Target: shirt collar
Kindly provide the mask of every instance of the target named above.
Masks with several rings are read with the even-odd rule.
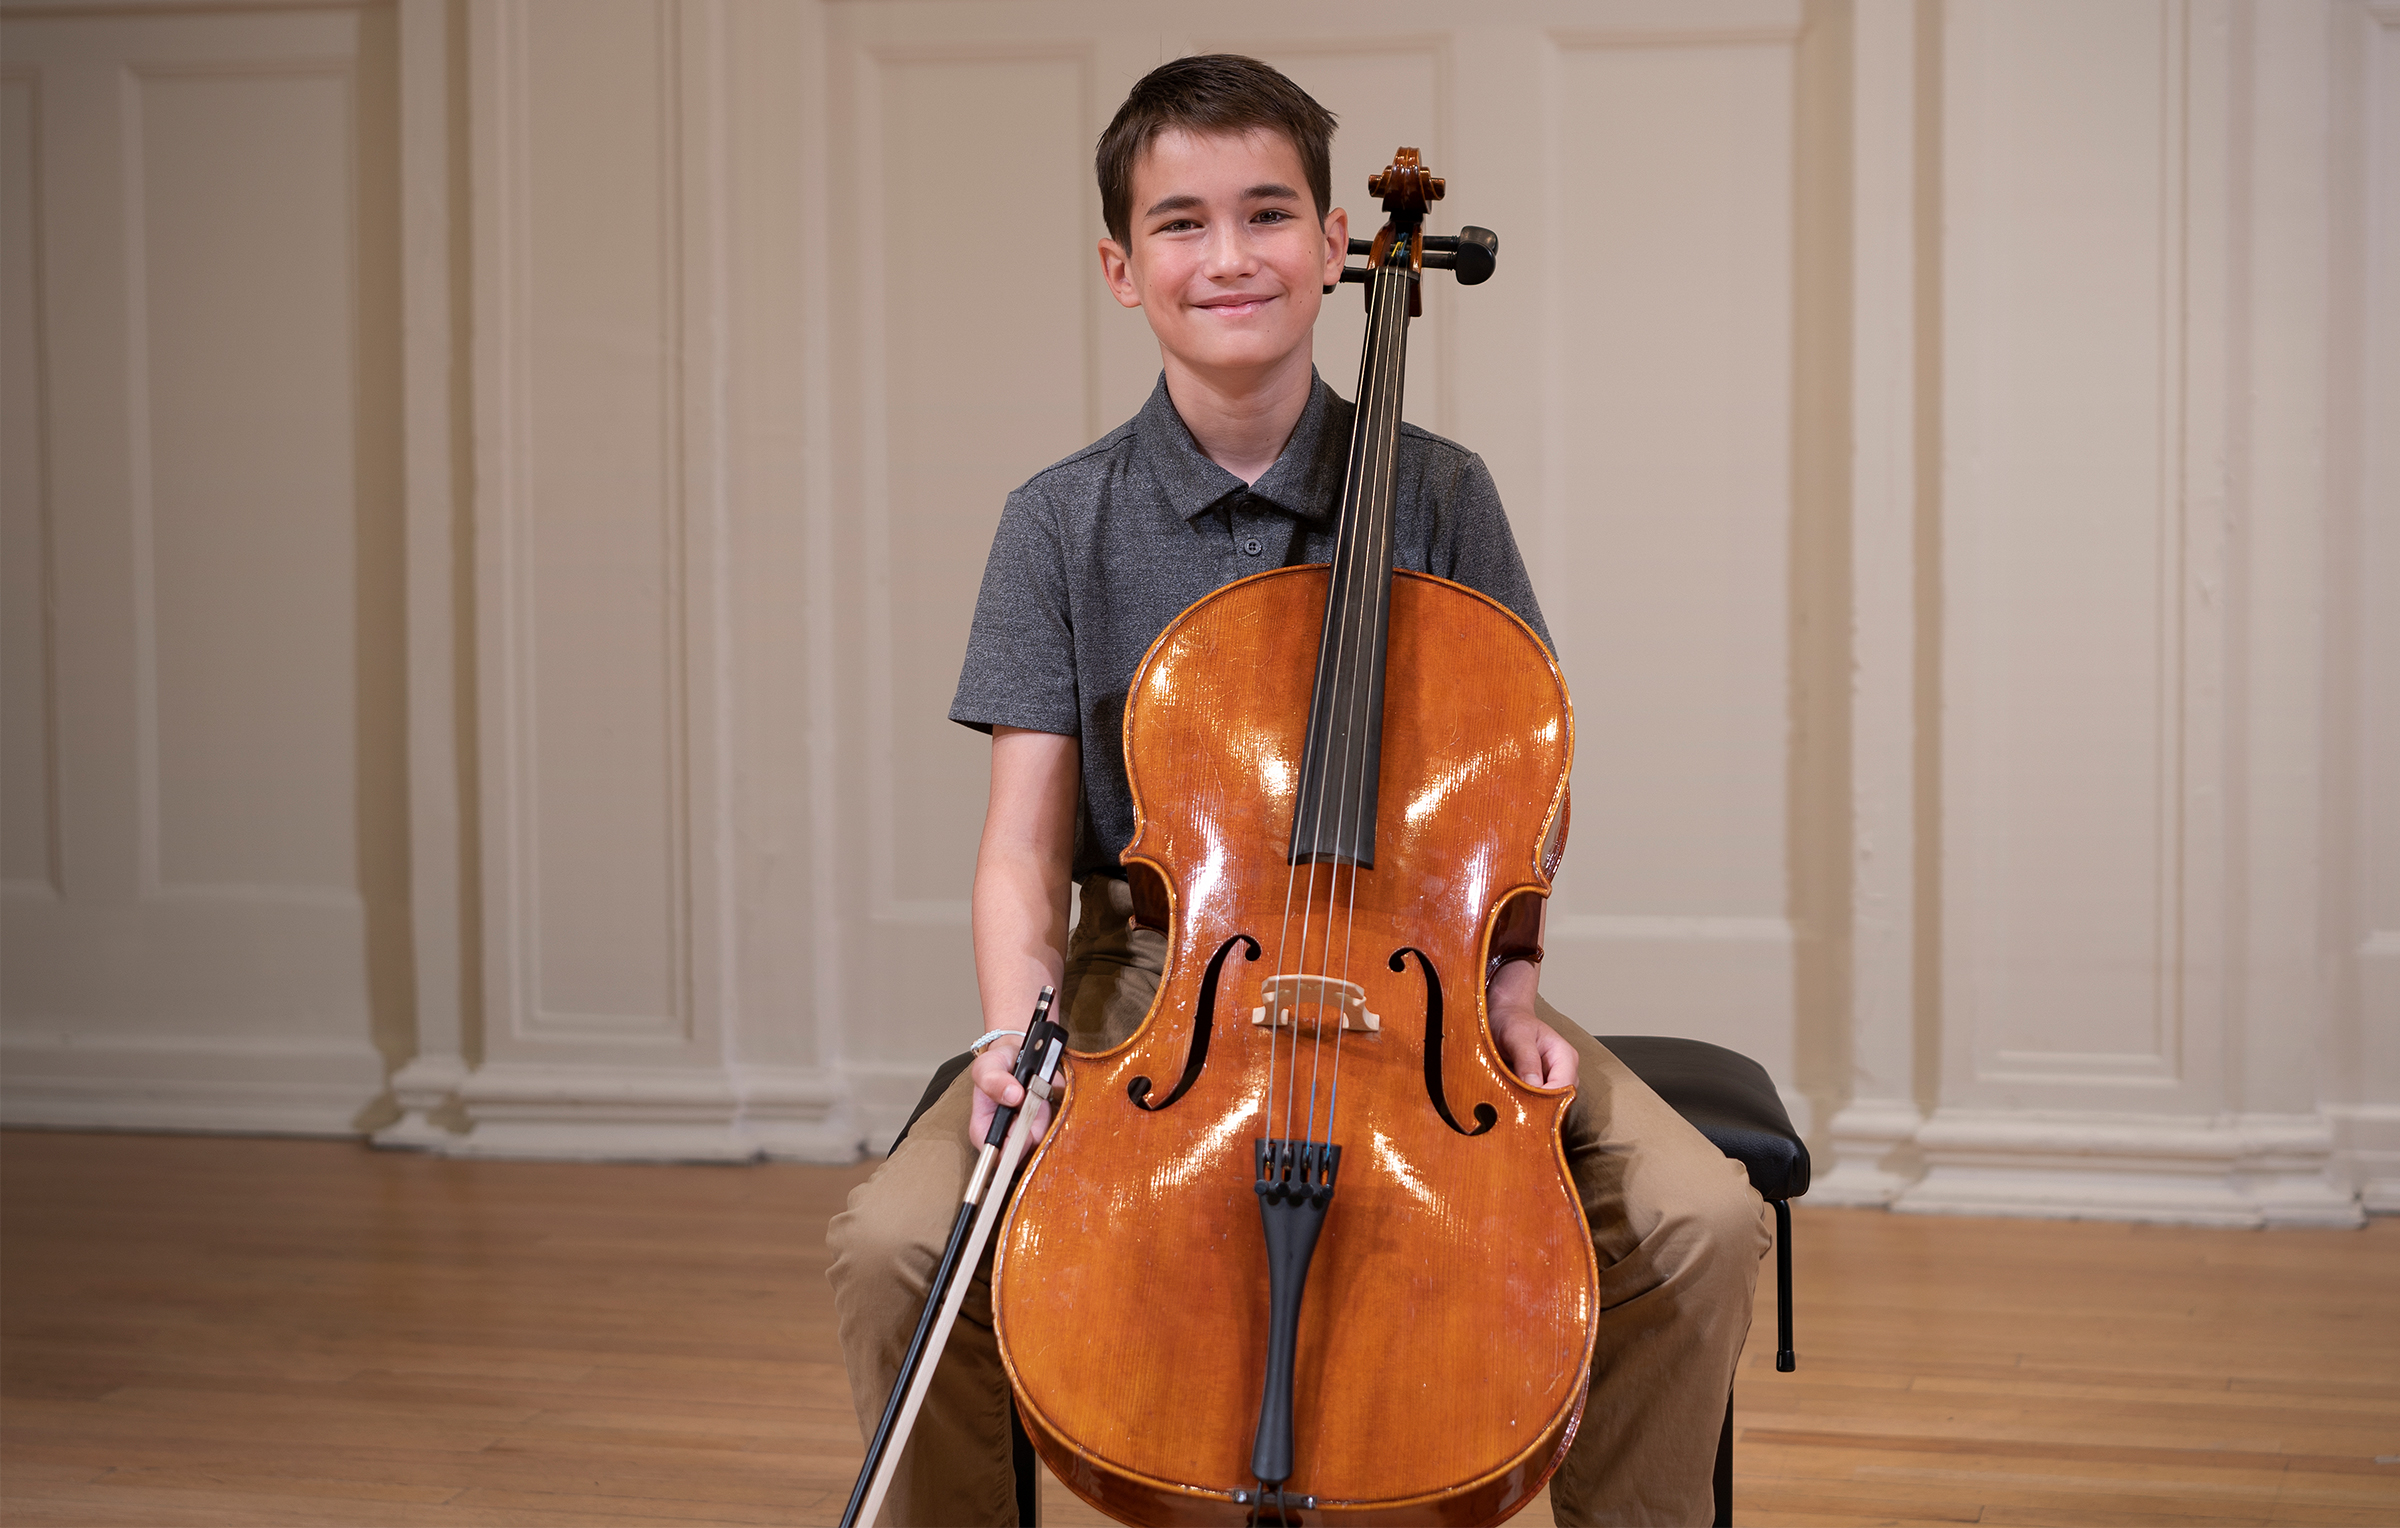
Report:
[[[1244,493],[1299,519],[1321,525],[1333,521],[1344,477],[1352,406],[1337,396],[1312,369],[1312,386],[1303,413],[1275,463],[1251,486],[1211,460],[1200,450],[1173,404],[1163,375],[1136,418],[1137,449],[1175,514],[1189,521]]]

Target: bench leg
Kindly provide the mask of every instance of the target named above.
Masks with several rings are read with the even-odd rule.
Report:
[[[1038,1457],[1011,1396],[1010,1403],[1012,1450],[1019,1528],[1036,1528],[1038,1516],[1039,1484]]]
[[[1714,1520],[1715,1528],[1731,1528],[1733,1424],[1733,1401],[1729,1394],[1713,1471]]]
[[[1793,1372],[1797,1366],[1793,1351],[1790,1236],[1790,1209],[1787,1201],[1772,1201],[1777,1223],[1776,1247],[1777,1267],[1778,1342],[1776,1368],[1782,1372]],[[1730,1393],[1714,1465],[1713,1486],[1716,1528],[1731,1528],[1733,1428],[1733,1402]]]
[[[1796,1371],[1793,1331],[1791,1231],[1791,1219],[1788,1200],[1776,1200],[1773,1204],[1777,1226],[1776,1241],[1778,1329],[1777,1371],[1787,1373]]]

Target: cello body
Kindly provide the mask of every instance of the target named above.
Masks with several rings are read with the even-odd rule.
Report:
[[[1026,1429],[1052,1472],[1087,1502],[1127,1523],[1495,1523],[1542,1489],[1574,1435],[1588,1384],[1599,1295],[1595,1256],[1560,1141],[1573,1089],[1527,1085],[1499,1057],[1485,1015],[1486,966],[1505,921],[1539,908],[1562,848],[1574,723],[1562,675],[1542,642],[1506,607],[1457,583],[1392,568],[1391,525],[1404,339],[1426,246],[1416,214],[1442,190],[1406,150],[1374,187],[1407,194],[1373,250],[1369,336],[1335,563],[1264,572],[1220,588],[1179,615],[1146,652],[1129,691],[1123,740],[1137,828],[1122,856],[1141,906],[1170,932],[1163,981],[1144,1024],[1116,1049],[1073,1057],[1063,1100],[1002,1228],[992,1287],[1001,1350]]]
[[[1328,1522],[1499,1522],[1540,1491],[1572,1434],[1587,1384],[1598,1295],[1593,1249],[1558,1140],[1571,1091],[1528,1087],[1502,1065],[1481,1019],[1485,945],[1505,900],[1548,891],[1542,855],[1565,793],[1573,737],[1564,683],[1540,642],[1506,608],[1455,584],[1404,572],[1395,575],[1380,796],[1387,805],[1377,867],[1358,873],[1350,967],[1380,1028],[1344,1033],[1339,1114],[1350,1146],[1301,1312],[1294,1489]],[[1131,1523],[1242,1523],[1269,1316],[1252,1179],[1275,1031],[1251,1022],[1273,960],[1233,949],[1219,973],[1207,1060],[1187,1095],[1154,1113],[1131,1104],[1133,1078],[1176,1079],[1185,1069],[1207,964],[1228,939],[1283,920],[1284,856],[1295,795],[1315,644],[1290,640],[1323,610],[1328,570],[1318,565],[1261,574],[1215,592],[1162,633],[1136,675],[1126,734],[1139,829],[1125,857],[1162,878],[1174,909],[1167,970],[1150,1018],[1123,1046],[1074,1059],[1068,1095],[1004,1226],[993,1295],[1005,1358],[1027,1430],[1054,1474],[1100,1510]],[[1445,981],[1444,1090],[1457,1115],[1488,1102],[1500,1121],[1482,1136],[1461,1135],[1430,1106],[1424,1072],[1425,983],[1414,963],[1392,972],[1390,952],[1422,948]]]

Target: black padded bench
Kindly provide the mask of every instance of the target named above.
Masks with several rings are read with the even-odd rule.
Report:
[[[1726,1155],[1742,1163],[1752,1185],[1775,1210],[1778,1331],[1776,1369],[1789,1373],[1797,1366],[1793,1350],[1789,1200],[1804,1193],[1809,1185],[1810,1159],[1764,1067],[1740,1053],[1702,1041],[1656,1036],[1601,1036],[1600,1042]],[[1037,1522],[1038,1476],[1034,1451],[1011,1407],[1020,1524],[1030,1528]],[[1729,1393],[1714,1469],[1715,1523],[1721,1528],[1731,1524],[1733,1401]],[[948,1088],[973,1058],[970,1052],[948,1059],[938,1068],[909,1121],[910,1127]],[[893,1144],[895,1149],[909,1131],[905,1125]]]
[[[1778,1334],[1776,1368],[1781,1373],[1794,1371],[1789,1200],[1806,1192],[1810,1179],[1810,1158],[1767,1072],[1754,1060],[1727,1048],[1696,1040],[1650,1036],[1597,1036],[1602,1044],[1726,1155],[1742,1163],[1752,1186],[1774,1209]],[[1721,1528],[1731,1524],[1733,1404],[1730,1392],[1714,1468],[1715,1523]]]

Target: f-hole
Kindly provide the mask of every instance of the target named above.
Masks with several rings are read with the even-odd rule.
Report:
[[[1245,933],[1236,933],[1220,946],[1207,966],[1194,1015],[1192,1041],[1182,1077],[1166,1099],[1153,1103],[1148,1097],[1153,1085],[1148,1076],[1137,1076],[1128,1083],[1128,1095],[1135,1106],[1148,1112],[1158,1112],[1176,1103],[1191,1089],[1203,1071],[1213,1029],[1213,1011],[1222,968],[1229,954],[1237,944],[1246,946],[1245,961],[1256,962],[1262,953],[1258,941]]]
[[[1415,947],[1403,947],[1390,957],[1389,968],[1395,972],[1405,971],[1405,957],[1415,955],[1426,985],[1426,1012],[1423,1050],[1426,1088],[1430,1099],[1440,1118],[1458,1134],[1471,1137],[1485,1134],[1497,1124],[1498,1113],[1490,1103],[1477,1103],[1472,1111],[1478,1125],[1471,1131],[1460,1125],[1445,1097],[1442,1066],[1444,1010],[1442,989],[1437,972],[1426,955]]]

